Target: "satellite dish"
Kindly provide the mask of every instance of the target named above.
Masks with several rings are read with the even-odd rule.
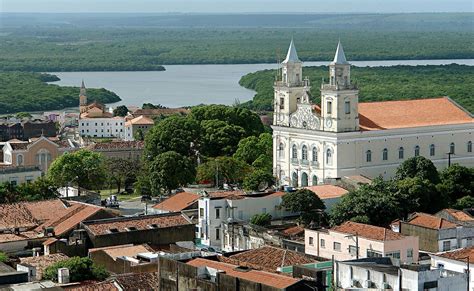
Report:
[[[258,187],[259,192],[260,191],[263,191],[268,188],[268,182],[261,182]]]

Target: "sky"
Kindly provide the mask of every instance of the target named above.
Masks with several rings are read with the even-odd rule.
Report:
[[[469,0],[0,0],[0,12],[34,12],[41,13],[100,12],[149,12],[158,13],[175,12],[204,13],[208,12],[215,13],[240,13],[244,12],[255,13],[288,12],[325,13],[348,13],[371,12],[383,13],[404,12],[474,12],[474,0]]]

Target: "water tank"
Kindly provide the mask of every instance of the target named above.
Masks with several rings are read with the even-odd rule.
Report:
[[[69,283],[69,269],[67,268],[59,268],[58,271],[58,283],[61,284],[65,284]]]

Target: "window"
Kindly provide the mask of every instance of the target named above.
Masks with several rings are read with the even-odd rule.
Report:
[[[326,164],[331,165],[332,163],[332,153],[331,149],[327,149],[326,154]]]
[[[349,253],[352,255],[356,256],[357,254],[357,250],[356,246],[352,245],[350,245],[349,248]]]
[[[467,152],[470,153],[472,152],[472,142],[470,141],[468,141],[467,146]]]
[[[303,172],[301,176],[301,186],[303,187],[307,187],[308,185],[308,177],[307,173]]]
[[[325,241],[326,240],[322,239],[320,241],[320,246],[321,248],[325,248]]]
[[[473,239],[471,238],[467,238],[466,241],[466,247],[469,247],[473,245],[472,243]]]
[[[349,114],[351,113],[350,106],[350,101],[345,101],[345,114]]]
[[[199,211],[199,216],[203,217],[204,215],[204,208],[200,208]]]
[[[18,156],[17,154],[17,165],[19,166],[23,166],[23,155],[19,154]]]
[[[299,76],[301,75],[297,74],[296,75],[296,81],[299,82],[300,78]]]
[[[285,157],[284,156],[284,145],[285,144],[281,143],[279,145],[278,151],[280,159],[281,158]]]
[[[308,160],[308,155],[307,146],[305,145],[303,145],[302,150],[302,160],[306,160],[304,161]]]
[[[405,148],[401,147],[399,149],[399,159],[403,159],[404,157],[404,149]]]
[[[266,208],[262,208],[262,213],[267,213],[267,209]]]
[[[221,218],[220,217],[220,208],[216,208],[215,211],[216,220],[217,219]]]
[[[383,159],[384,161],[388,160],[388,151],[386,147],[384,150],[383,148],[383,155],[382,153]]]
[[[327,101],[327,114],[331,114],[332,112],[332,103],[331,101]]]
[[[318,179],[316,175],[313,175],[312,180],[312,185],[315,186],[318,184]]]
[[[281,97],[280,100],[280,105],[279,103],[280,109],[284,109],[284,98]]]
[[[436,145],[432,144],[430,146],[430,156],[435,156],[435,146]]]
[[[449,241],[443,241],[443,251],[449,251],[451,248],[451,242]]]
[[[296,145],[293,145],[292,148],[292,157],[293,159],[297,159],[297,149]]]
[[[238,212],[238,217],[241,221],[243,218],[243,212],[244,211],[240,210]]]
[[[415,146],[414,153],[415,158],[416,157],[420,155],[420,148],[417,144],[417,146]]]
[[[370,162],[373,160],[371,159],[372,155],[371,150],[367,150],[366,153],[366,162]]]
[[[413,249],[408,249],[407,252],[407,258],[413,258]]]
[[[313,239],[313,237],[309,237],[309,245],[313,245],[314,244]]]
[[[367,257],[382,257],[382,254],[379,252],[369,249],[367,249]]]
[[[294,187],[298,187],[298,174],[295,172],[293,172],[292,177],[292,186]]]
[[[335,251],[339,251],[340,253],[341,249],[341,243],[337,242],[334,242],[333,244],[333,248]]]
[[[391,257],[396,259],[400,259],[400,251],[395,251],[397,252],[390,252],[386,253],[386,256]]]
[[[451,154],[455,154],[455,145],[456,144],[452,143],[450,145],[450,152]]]
[[[315,147],[313,147],[312,152],[312,160],[313,162],[317,162],[318,161],[317,152],[317,148]]]
[[[215,234],[216,240],[220,240],[220,229],[218,228],[216,228],[216,233]]]

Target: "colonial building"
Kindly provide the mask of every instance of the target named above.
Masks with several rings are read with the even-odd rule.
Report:
[[[153,127],[154,123],[155,122],[151,119],[142,115],[137,117],[136,117],[126,121],[125,124],[125,133],[124,138],[128,141],[132,141],[139,137],[138,139],[143,140],[147,132]]]
[[[286,59],[282,62],[281,76],[274,84],[273,157],[275,174],[282,184],[297,186],[315,185],[326,180],[342,178],[346,176],[359,175],[370,177],[382,176],[388,178],[393,176],[397,167],[405,160],[411,157],[420,155],[429,158],[439,169],[448,166],[448,161],[474,167],[474,155],[472,151],[472,145],[474,126],[472,115],[449,98],[443,97],[429,99],[359,103],[359,89],[351,80],[349,64],[346,59],[341,43],[338,44],[334,60],[329,65],[329,82],[321,84],[321,105],[311,103],[309,80],[302,77],[302,65],[292,40]]]
[[[113,137],[124,138],[125,132],[125,118],[118,116],[114,117],[112,113],[106,111],[105,105],[95,102],[88,105],[86,89],[83,81],[82,83],[79,97],[80,101],[79,132],[80,136],[85,137],[112,138]]]

